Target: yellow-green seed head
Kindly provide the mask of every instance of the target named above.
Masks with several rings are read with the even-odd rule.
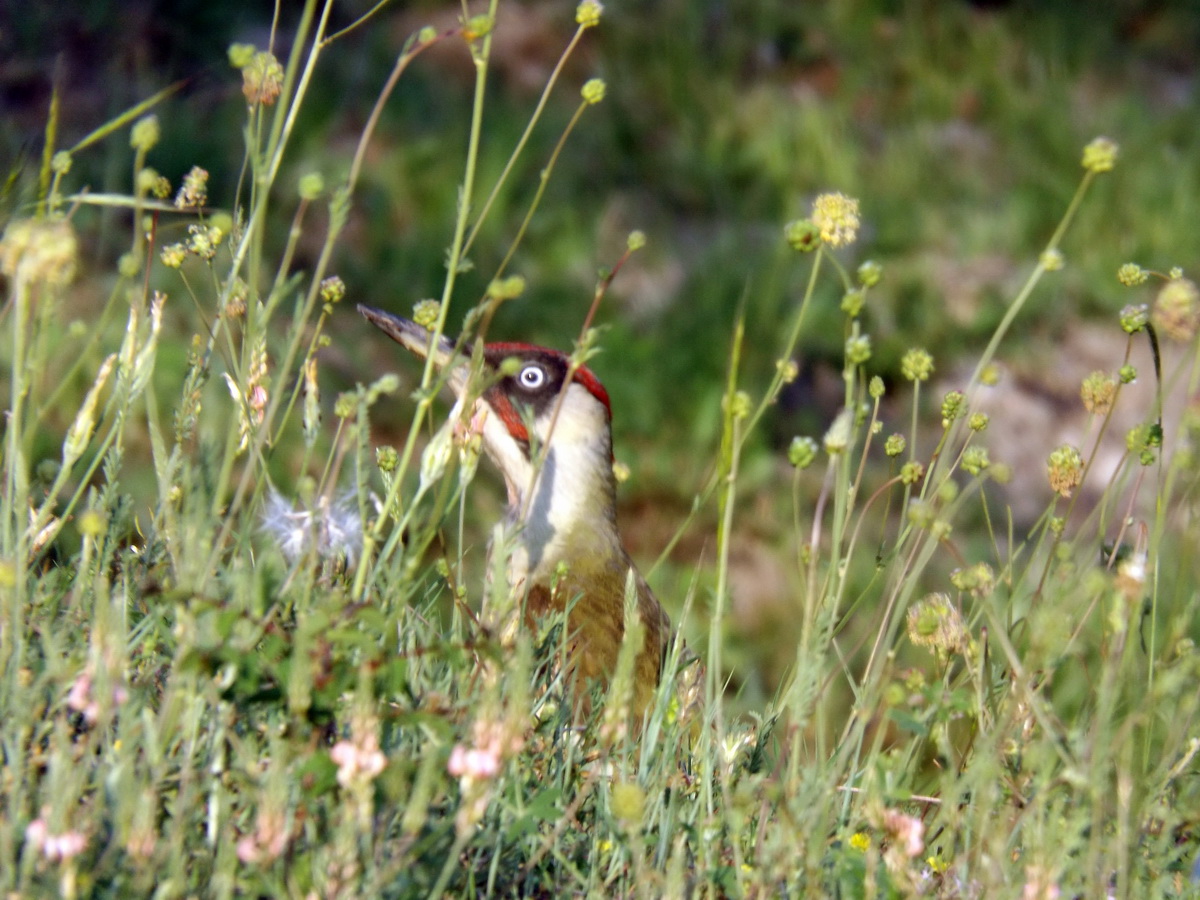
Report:
[[[915,461],[911,461],[904,464],[901,469],[900,478],[902,483],[906,485],[914,485],[920,482],[923,478],[925,473],[925,469],[922,463]]]
[[[417,302],[413,308],[413,322],[430,331],[435,325],[440,315],[441,305],[439,301],[431,299],[424,299]]]
[[[1116,396],[1117,382],[1110,373],[1099,371],[1094,371],[1083,380],[1081,387],[1081,399],[1087,412],[1103,416],[1108,414],[1111,409]]]
[[[913,348],[906,352],[901,361],[901,373],[907,380],[919,382],[928,380],[934,369],[932,356],[924,348]]]
[[[978,446],[971,446],[964,451],[961,464],[962,468],[971,475],[977,476],[990,467],[990,458],[986,448]]]
[[[1149,314],[1148,307],[1144,304],[1131,304],[1123,307],[1120,313],[1120,323],[1123,330],[1130,334],[1136,333],[1142,330],[1149,320]]]
[[[791,247],[800,252],[810,252],[816,249],[820,244],[820,230],[812,220],[808,219],[793,220],[785,226],[785,238]]]
[[[204,169],[195,165],[185,176],[182,184],[174,202],[177,209],[190,209],[204,206],[207,201],[207,184],[209,173]]]
[[[818,230],[822,241],[833,247],[841,247],[854,242],[860,225],[858,200],[838,192],[820,194],[814,201],[811,219]]]
[[[963,415],[966,410],[965,396],[961,391],[953,390],[945,394],[942,405],[942,428],[948,428],[952,422]]]
[[[869,288],[876,285],[881,281],[883,273],[882,265],[872,260],[867,260],[860,264],[857,270],[857,276],[860,283],[864,287]]]
[[[337,275],[333,275],[327,277],[321,281],[319,290],[322,300],[328,303],[336,303],[342,300],[345,296],[346,288],[344,281]]]
[[[158,143],[161,133],[159,122],[156,116],[150,115],[137,120],[131,131],[130,146],[140,152],[145,153]]]
[[[1063,444],[1051,452],[1048,462],[1048,477],[1051,488],[1063,498],[1068,498],[1082,482],[1083,470],[1083,462],[1078,448],[1068,444]]]
[[[576,7],[576,22],[583,28],[590,28],[598,25],[603,12],[603,5],[597,0],[584,0]]]
[[[1189,341],[1195,336],[1200,316],[1200,288],[1190,279],[1180,277],[1169,280],[1160,290],[1153,305],[1152,320],[1155,327],[1169,339],[1180,341]]]
[[[1065,261],[1062,252],[1056,248],[1046,249],[1040,256],[1039,259],[1040,264],[1045,271],[1050,272],[1058,271],[1062,269]]]
[[[817,443],[813,438],[797,436],[793,438],[788,450],[788,461],[798,469],[806,469],[815,461],[818,449]]]
[[[845,347],[846,361],[852,365],[861,365],[867,362],[871,357],[871,343],[868,335],[858,335],[848,339]]]
[[[590,105],[595,105],[599,103],[604,99],[606,91],[606,85],[603,79],[597,78],[591,78],[583,86],[581,90],[581,95],[584,101]]]
[[[243,83],[243,93],[250,106],[262,105],[267,106],[274,104],[281,92],[284,78],[284,69],[274,54],[268,51],[260,51],[253,54],[248,64],[242,67]]]
[[[1117,272],[1117,279],[1122,285],[1129,286],[1136,286],[1144,283],[1148,280],[1150,273],[1136,263],[1130,262],[1122,265]]]
[[[1114,168],[1119,152],[1118,144],[1107,137],[1096,137],[1084,149],[1082,157],[1082,165],[1088,172],[1101,173],[1110,171]]]

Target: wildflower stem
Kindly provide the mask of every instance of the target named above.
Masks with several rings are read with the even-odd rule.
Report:
[[[729,588],[729,559],[741,445],[741,419],[736,402],[744,330],[744,317],[740,313],[735,323],[724,401],[724,421],[718,467],[718,528],[717,533],[718,577],[710,623],[706,678],[706,700],[713,729],[704,729],[701,745],[706,768],[704,782],[709,815],[716,814],[716,801],[713,792],[713,763],[715,752],[712,741],[719,747],[724,739],[724,728],[721,699],[722,677],[721,650],[725,609]]]
[[[539,177],[538,187],[522,221],[504,257],[496,270],[494,280],[502,276],[520,244],[539,205],[554,168],[569,136],[587,108],[591,104],[586,100],[580,103],[563,131]]]
[[[448,852],[438,878],[428,896],[430,900],[440,900],[444,896],[446,887],[449,882],[458,863],[460,856],[470,841],[470,832],[456,834],[454,843]]]
[[[447,260],[447,272],[437,318],[431,330],[431,342],[435,346],[444,334],[451,300],[462,257],[466,229],[477,172],[479,145],[482,133],[482,119],[492,35],[490,31],[481,40],[481,46],[472,55],[476,68],[476,78],[466,159],[453,236]],[[421,381],[422,396],[417,405],[394,475],[393,486],[373,527],[364,533],[364,562],[368,558],[381,537],[415,452],[416,441],[432,403],[429,392],[435,376],[435,353],[429,353],[426,358]],[[373,573],[378,568],[363,564],[356,573],[352,596],[360,601],[367,586],[368,569]],[[494,22],[498,0],[490,0],[488,14]],[[398,527],[387,545],[393,548],[400,532]],[[382,561],[388,553],[386,546],[378,561]],[[415,505],[416,497],[409,508]]]
[[[581,39],[585,28],[580,26],[559,58],[547,81],[536,106],[524,130],[506,164],[481,209],[464,243],[464,253],[468,252],[500,191],[511,173],[512,169],[523,150],[544,109],[547,101],[559,77],[566,62]],[[577,110],[575,117],[577,119],[582,110]]]
[[[647,577],[651,577],[669,557],[700,511],[708,502],[719,483],[719,474],[714,470],[703,487],[695,496],[690,511],[647,572]],[[800,335],[805,313],[815,292],[815,286],[820,269],[823,252],[816,255],[805,292],[803,296],[792,327],[784,346],[782,358],[791,358]],[[740,429],[741,439],[745,440],[753,431],[765,412],[768,404],[777,394],[782,385],[783,373],[777,370],[771,381],[762,401],[750,415],[745,425]]]

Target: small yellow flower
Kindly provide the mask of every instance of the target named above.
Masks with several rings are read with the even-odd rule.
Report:
[[[1101,173],[1111,171],[1114,167],[1119,151],[1118,145],[1111,139],[1104,137],[1096,137],[1084,149],[1082,159],[1082,165],[1088,172]]]
[[[932,593],[911,607],[907,614],[907,631],[910,642],[939,654],[957,652],[966,646],[969,636],[961,615],[945,593]]]
[[[869,335],[858,335],[848,339],[845,346],[846,361],[852,365],[864,365],[871,357],[871,344]]]
[[[942,405],[942,428],[949,428],[951,423],[966,412],[966,403],[965,396],[961,391],[953,390],[945,394]]]
[[[598,25],[603,11],[603,5],[597,0],[584,0],[577,6],[576,13],[576,22],[583,28],[590,28]]]
[[[1064,265],[1064,257],[1060,250],[1056,248],[1052,248],[1043,252],[1039,259],[1042,268],[1048,272],[1058,271],[1062,269]]]
[[[1150,273],[1146,270],[1136,263],[1131,262],[1123,264],[1118,270],[1117,275],[1118,280],[1122,285],[1129,286],[1136,286],[1144,283],[1148,280]]]
[[[587,104],[592,105],[598,104],[604,99],[606,91],[606,85],[603,79],[598,78],[588,79],[581,89],[581,95],[583,99]]]
[[[834,247],[844,246],[854,242],[860,225],[858,200],[847,196],[839,192],[820,194],[814,201],[811,219],[818,229],[822,241]]]
[[[337,275],[327,277],[321,281],[319,288],[320,295],[323,301],[330,303],[336,303],[343,299],[346,291],[346,287],[344,281]]]
[[[1083,380],[1081,388],[1081,398],[1087,412],[1103,416],[1108,414],[1112,407],[1116,394],[1117,383],[1115,378],[1110,374],[1102,371],[1094,371]]]
[[[182,186],[174,201],[176,208],[181,209],[188,209],[204,206],[207,201],[207,182],[209,174],[206,170],[198,166],[194,166],[185,176]]]
[[[864,832],[857,832],[849,838],[849,844],[852,848],[861,852],[865,852],[870,846],[870,837]]]
[[[438,301],[431,299],[424,299],[416,303],[413,308],[413,319],[415,323],[427,329],[431,329],[434,325],[439,317],[441,305]]]
[[[932,356],[924,348],[915,348],[907,351],[901,361],[901,373],[907,380],[920,382],[928,380],[934,369]]]
[[[948,870],[950,866],[949,862],[944,859],[937,853],[926,858],[926,863],[934,874],[943,874]]]
[[[196,223],[194,223],[187,228],[190,236],[186,246],[188,251],[205,260],[212,260],[223,236],[219,229]]]
[[[150,115],[137,120],[132,129],[130,143],[132,148],[144,153],[148,151],[159,141],[161,134],[159,122],[156,116]]]
[[[487,290],[488,297],[494,300],[501,301],[515,299],[525,292],[526,280],[522,275],[513,275],[495,280],[490,284]]]
[[[179,268],[182,264],[186,255],[186,249],[182,243],[173,243],[163,247],[160,253],[160,257],[164,265],[170,268]]]
[[[1128,304],[1120,312],[1120,323],[1123,330],[1130,335],[1142,330],[1149,320],[1149,309],[1146,304]]]
[[[1083,468],[1083,462],[1079,450],[1070,444],[1064,444],[1052,451],[1048,460],[1048,476],[1051,488],[1063,498],[1068,498],[1082,482]]]
[[[974,597],[978,599],[989,595],[995,587],[995,576],[991,567],[985,561],[972,566],[956,569],[951,572],[950,579],[954,587],[961,591],[967,591]]]
[[[63,220],[14,219],[9,222],[0,241],[0,272],[11,277],[23,278],[33,282],[43,282],[49,285],[65,285],[74,277],[78,252],[77,240],[69,221]]]
[[[1188,341],[1195,336],[1200,315],[1200,290],[1192,280],[1180,277],[1169,280],[1160,290],[1153,305],[1152,321],[1156,328],[1168,338],[1179,341]]]
[[[990,458],[986,448],[979,446],[971,446],[964,451],[961,464],[963,470],[972,475],[978,475],[990,466]]]
[[[284,70],[276,57],[268,51],[260,51],[255,53],[247,65],[242,68],[243,80],[243,93],[250,106],[262,105],[267,106],[274,104],[281,92],[284,78]]]

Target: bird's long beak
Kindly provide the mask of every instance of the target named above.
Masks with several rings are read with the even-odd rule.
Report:
[[[410,320],[364,304],[358,304],[358,310],[365,318],[402,346],[424,359],[429,356],[431,341],[431,333],[423,327]],[[444,367],[451,357],[454,344],[442,335],[434,354],[434,362],[440,368]]]
[[[423,359],[428,358],[432,352],[433,362],[440,369],[444,369],[453,359],[454,343],[443,335],[433,347],[431,332],[411,320],[359,303],[358,310],[365,318],[406,349]],[[468,373],[467,361],[459,356],[459,365],[449,372],[447,381],[456,396],[461,395]]]

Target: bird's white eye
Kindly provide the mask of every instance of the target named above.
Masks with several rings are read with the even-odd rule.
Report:
[[[523,367],[518,374],[518,381],[522,388],[529,390],[536,390],[541,388],[546,382],[547,377],[545,371],[541,366],[534,364],[530,364]]]

